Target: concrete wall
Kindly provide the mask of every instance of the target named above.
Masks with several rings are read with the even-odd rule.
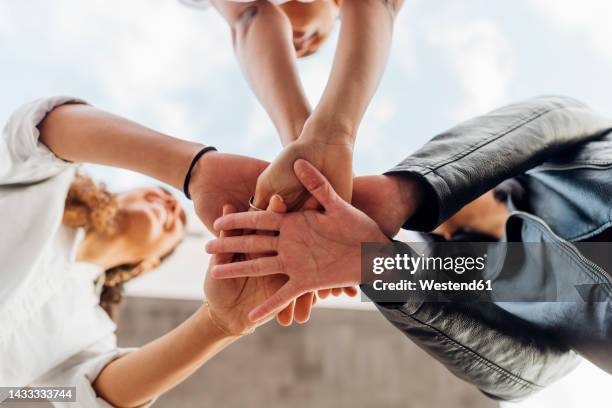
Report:
[[[378,312],[326,309],[315,309],[311,322],[303,326],[296,326],[286,329],[272,323],[258,329],[256,333],[236,343],[224,351],[177,388],[160,398],[157,407],[271,408],[276,407],[304,408],[308,407],[395,408],[469,407],[474,408],[496,407],[497,404],[481,395],[476,389],[457,379],[398,332]],[[182,322],[199,306],[199,302],[142,298],[126,298],[118,332],[120,346],[139,346],[170,330]]]

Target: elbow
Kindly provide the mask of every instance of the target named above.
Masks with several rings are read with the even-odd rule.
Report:
[[[234,46],[234,48],[247,37],[249,32],[255,21],[260,15],[266,6],[267,0],[258,0],[250,3],[236,12],[232,19],[230,26],[232,35],[232,39]]]
[[[381,19],[388,20],[384,23],[391,22],[392,25],[403,5],[404,0],[344,0],[341,4],[341,15],[357,13],[359,19],[372,19],[379,24],[381,23]]]
[[[404,0],[381,0],[384,5],[386,8],[393,22],[395,20],[402,6],[403,6]]]

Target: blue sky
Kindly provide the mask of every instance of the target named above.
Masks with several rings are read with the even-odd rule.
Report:
[[[221,150],[272,160],[281,147],[273,127],[242,78],[232,53],[229,33],[222,19],[212,10],[201,11],[185,7],[174,0],[55,0],[51,3],[40,0],[0,1],[0,92],[0,120],[3,124],[15,107],[37,97],[64,94],[78,96],[103,109],[125,116],[169,134],[217,146]],[[612,48],[608,43],[612,35],[612,2],[608,0],[516,0],[509,2],[482,0],[453,0],[441,1],[407,0],[396,26],[394,45],[387,72],[361,126],[355,157],[355,173],[368,174],[384,172],[437,133],[464,119],[517,100],[540,94],[564,94],[580,98],[602,113],[612,115]],[[313,105],[324,89],[335,46],[335,37],[316,55],[300,62],[304,83]],[[95,168],[90,170],[117,189],[152,183],[147,178],[124,171]]]

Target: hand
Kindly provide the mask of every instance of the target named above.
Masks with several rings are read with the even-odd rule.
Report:
[[[232,205],[235,211],[247,211],[249,198],[254,195],[257,179],[269,163],[257,159],[235,155],[213,152],[208,152],[200,159],[193,170],[189,188],[197,215],[210,231],[215,233],[212,227],[214,221],[222,215],[222,207],[227,204]]]
[[[279,194],[290,210],[301,209],[308,199],[308,193],[293,172],[293,166],[296,160],[301,159],[307,160],[326,176],[341,198],[350,203],[352,188],[352,145],[348,143],[333,143],[310,139],[302,138],[287,145],[271,165],[264,170],[257,181],[254,201],[256,206],[265,209],[272,194]],[[316,208],[317,204],[312,200],[306,208]]]
[[[361,242],[389,242],[376,223],[364,214],[341,199],[321,173],[305,160],[299,160],[293,165],[298,179],[309,192],[324,207],[324,212],[310,210],[285,214],[266,212],[255,212],[232,214],[222,217],[215,222],[215,228],[222,230],[253,229],[279,232],[279,236],[244,236],[224,237],[207,243],[206,249],[210,254],[276,252],[277,256],[267,256],[252,260],[214,266],[211,271],[211,277],[221,279],[247,277],[273,277],[282,274],[288,277],[277,291],[264,302],[251,311],[248,316],[251,321],[266,319],[281,309],[292,299],[309,291],[355,285],[361,281]]]
[[[389,175],[356,177],[353,182],[353,191],[352,204],[365,213],[376,222],[387,237],[395,237],[404,223],[415,214],[423,200],[423,192],[416,179],[410,176]]]
[[[279,324],[286,327],[290,326],[294,321],[300,324],[305,323],[309,320],[312,308],[316,302],[316,296],[311,292],[302,295],[288,304],[282,311],[277,314],[276,319]],[[267,211],[272,211],[276,213],[287,213],[287,208],[280,196],[274,195],[270,201]],[[265,254],[243,254],[242,260],[248,260],[255,259],[258,257],[269,255],[264,253]],[[274,233],[266,231],[255,231],[256,234],[261,235],[274,235]]]
[[[256,278],[243,278],[219,281],[212,278],[211,271],[215,266],[247,259],[243,254],[223,254],[213,256],[206,276],[204,288],[211,312],[227,332],[239,335],[246,332],[255,327],[265,323],[269,319],[260,321],[255,324],[248,319],[247,315],[250,310],[280,288],[287,279],[281,275]],[[308,299],[303,299],[296,307],[293,301],[278,316],[279,323],[289,326],[296,313],[296,320],[308,319],[312,302],[308,303]],[[284,205],[273,197],[268,210],[281,212]],[[240,236],[242,231],[221,231],[220,237]],[[236,209],[231,205],[225,205],[223,209],[223,215],[235,213]]]

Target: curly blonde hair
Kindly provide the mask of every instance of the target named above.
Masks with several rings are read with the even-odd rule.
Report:
[[[108,191],[103,183],[97,184],[91,178],[78,172],[71,185],[66,198],[63,219],[63,224],[72,228],[84,228],[87,232],[94,231],[107,235],[114,235],[117,231],[117,222],[116,218],[118,211],[116,196]]]

